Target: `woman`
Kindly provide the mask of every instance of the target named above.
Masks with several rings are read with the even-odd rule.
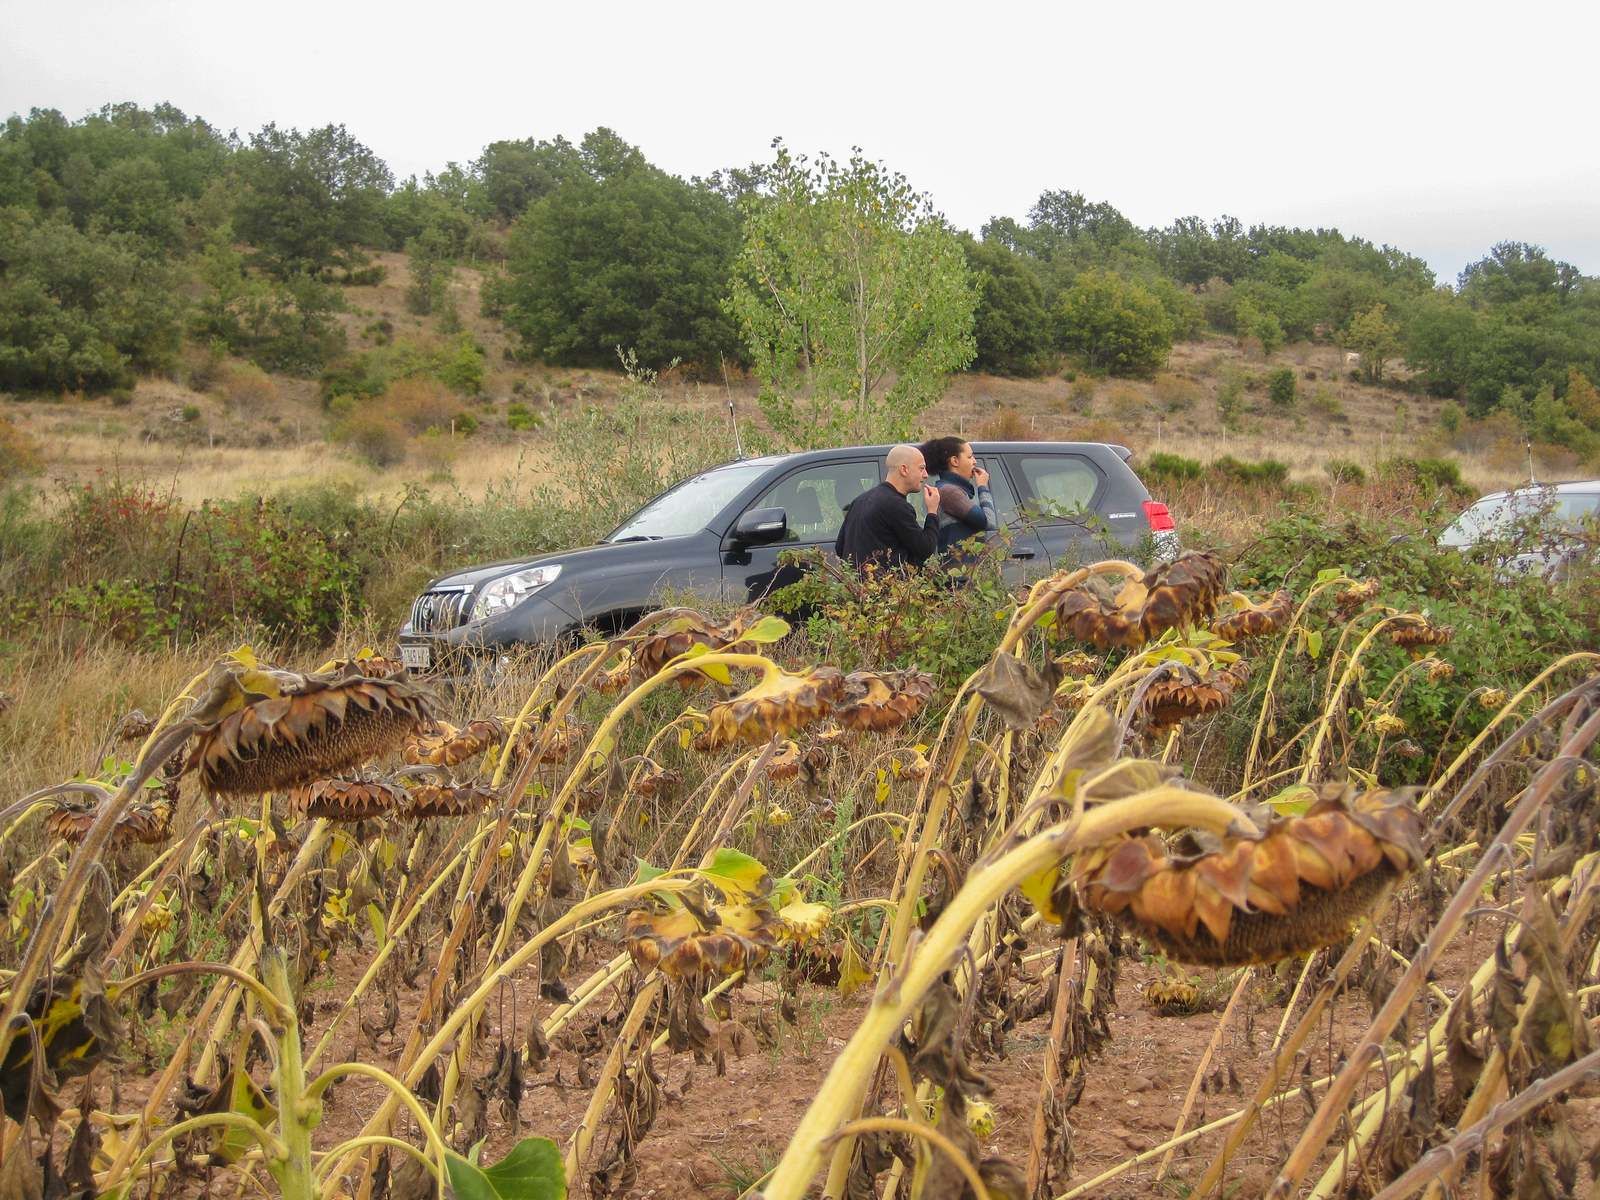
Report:
[[[927,469],[940,493],[939,524],[939,551],[949,551],[964,539],[999,529],[999,524],[989,483],[989,473],[978,464],[969,443],[958,437],[933,438],[921,446]]]

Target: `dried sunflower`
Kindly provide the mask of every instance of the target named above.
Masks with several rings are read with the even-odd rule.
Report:
[[[1057,626],[1075,638],[1100,648],[1137,650],[1169,629],[1202,623],[1210,616],[1225,591],[1227,571],[1220,559],[1207,552],[1188,552],[1147,572],[1140,580],[1130,580],[1109,596],[1099,576],[1065,593],[1056,604]]]
[[[1227,641],[1234,642],[1274,634],[1282,629],[1293,613],[1294,601],[1290,592],[1280,589],[1260,603],[1247,603],[1242,607],[1221,617],[1212,624],[1212,632]]]
[[[501,723],[495,718],[473,720],[460,730],[446,722],[438,722],[432,731],[414,733],[407,738],[402,750],[402,761],[415,765],[423,764],[453,767],[480,754],[503,739],[505,732]]]
[[[1347,612],[1359,607],[1376,597],[1380,588],[1379,580],[1369,578],[1352,584],[1335,594],[1335,604],[1341,610]]]
[[[289,804],[298,816],[352,822],[383,816],[404,806],[405,796],[401,789],[386,781],[355,778],[330,778],[299,785],[289,792]]]
[[[431,719],[425,695],[404,678],[381,679],[355,675],[293,675],[286,672],[253,672],[253,678],[264,678],[277,694],[264,696],[244,690],[247,701],[204,730],[194,742],[185,770],[198,770],[205,789],[215,795],[255,795],[312,781],[355,766],[387,750]]]
[[[668,794],[682,783],[681,773],[671,769],[659,767],[652,763],[647,770],[640,773],[634,783],[633,790],[636,795],[645,798]]]
[[[1503,707],[1506,703],[1508,698],[1507,693],[1504,689],[1496,688],[1486,688],[1477,694],[1477,703],[1480,708],[1487,711],[1495,711]]]
[[[895,728],[914,718],[932,697],[936,683],[931,674],[913,669],[887,672],[857,671],[845,676],[843,683],[843,699],[836,710],[836,716],[845,727],[857,730],[883,731]]]
[[[671,979],[687,979],[706,975],[725,976],[760,965],[783,934],[783,926],[769,905],[762,903],[732,903],[707,911],[686,902],[683,907],[663,912],[635,909],[625,919],[624,938],[631,957],[641,972],[657,967]]]
[[[169,839],[171,829],[172,805],[168,800],[152,805],[136,802],[129,805],[119,817],[111,835],[111,846],[124,846],[132,844],[160,844]],[[53,836],[74,845],[81,842],[101,812],[99,803],[72,802],[59,804],[46,817],[46,829]]]
[[[1453,627],[1435,624],[1426,617],[1418,615],[1406,615],[1392,619],[1388,632],[1391,639],[1396,645],[1406,649],[1415,649],[1425,646],[1440,646],[1448,644],[1453,636]]]
[[[458,786],[426,784],[410,789],[404,810],[405,815],[417,819],[450,818],[477,814],[499,800],[498,793],[492,788],[482,785],[466,785]]]
[[[1236,691],[1248,681],[1249,669],[1246,663],[1239,661],[1225,668],[1215,668],[1202,674],[1187,666],[1176,666],[1176,674],[1158,680],[1145,692],[1143,704],[1153,730],[1165,729],[1191,718],[1219,711],[1229,703]]]
[[[1176,855],[1154,836],[1123,839],[1081,855],[1072,876],[1083,905],[1107,914],[1183,961],[1214,965],[1265,963],[1325,945],[1346,934],[1350,923],[1421,858],[1420,824],[1408,801],[1392,791],[1374,791],[1352,797],[1344,788],[1326,785],[1306,815],[1271,821],[1257,837],[1225,837],[1197,855]]]
[[[1188,1015],[1200,1010],[1200,990],[1191,982],[1179,979],[1156,978],[1146,985],[1142,992],[1142,998],[1151,1009],[1162,1015]]]
[[[775,735],[784,735],[828,715],[843,695],[843,675],[836,667],[820,666],[799,674],[775,667],[754,687],[730,700],[713,706],[707,715],[709,729],[694,742],[699,749],[715,749],[739,741],[754,743],[762,742]]]
[[[738,646],[753,617],[752,613],[744,612],[724,622],[717,622],[691,609],[681,608],[666,610],[665,619],[652,627],[631,650],[633,676],[641,681],[657,674],[666,664],[699,644],[706,645],[711,652],[730,650]],[[689,672],[678,678],[680,685],[690,687],[708,678],[699,672]]]

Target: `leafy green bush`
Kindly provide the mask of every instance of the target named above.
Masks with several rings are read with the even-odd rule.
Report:
[[[1426,491],[1447,489],[1453,492],[1463,492],[1467,490],[1462,478],[1459,464],[1451,460],[1432,458],[1414,458],[1402,456],[1385,460],[1378,465],[1378,474],[1409,481]]]
[[[1453,436],[1459,433],[1465,421],[1466,415],[1462,407],[1452,399],[1441,405],[1438,416],[1440,426],[1448,434]]]
[[[507,425],[509,429],[519,432],[537,429],[540,424],[539,418],[525,404],[514,402],[507,408]]]
[[[1358,485],[1366,483],[1366,472],[1360,465],[1352,461],[1341,459],[1331,459],[1324,464],[1324,469],[1330,480],[1335,483],[1345,483]]]
[[[1141,465],[1139,472],[1142,477],[1149,480],[1159,480],[1165,482],[1178,482],[1199,479],[1206,470],[1199,461],[1168,452],[1157,452]]]
[[[1284,367],[1273,371],[1268,377],[1267,387],[1270,400],[1276,407],[1287,408],[1294,406],[1297,396],[1297,382],[1293,368]]]
[[[1141,285],[1105,271],[1091,270],[1083,272],[1064,294],[1057,312],[1060,345],[1068,352],[1078,356],[1089,368],[1117,375],[1147,375],[1164,366],[1172,346],[1172,324],[1160,301]]]
[[[1288,481],[1288,465],[1280,461],[1269,459],[1253,462],[1242,461],[1230,455],[1226,455],[1213,461],[1208,469],[1223,478],[1252,487],[1280,488]]]

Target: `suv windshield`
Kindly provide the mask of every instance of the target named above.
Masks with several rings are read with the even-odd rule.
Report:
[[[770,462],[756,461],[721,467],[690,478],[653,500],[627,520],[604,540],[610,543],[658,539],[687,536],[706,528],[715,516],[749,484],[768,469]]]

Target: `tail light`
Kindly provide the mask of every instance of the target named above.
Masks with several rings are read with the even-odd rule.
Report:
[[[1171,531],[1175,530],[1175,523],[1166,504],[1153,500],[1145,500],[1142,505],[1152,531],[1157,532]]]

